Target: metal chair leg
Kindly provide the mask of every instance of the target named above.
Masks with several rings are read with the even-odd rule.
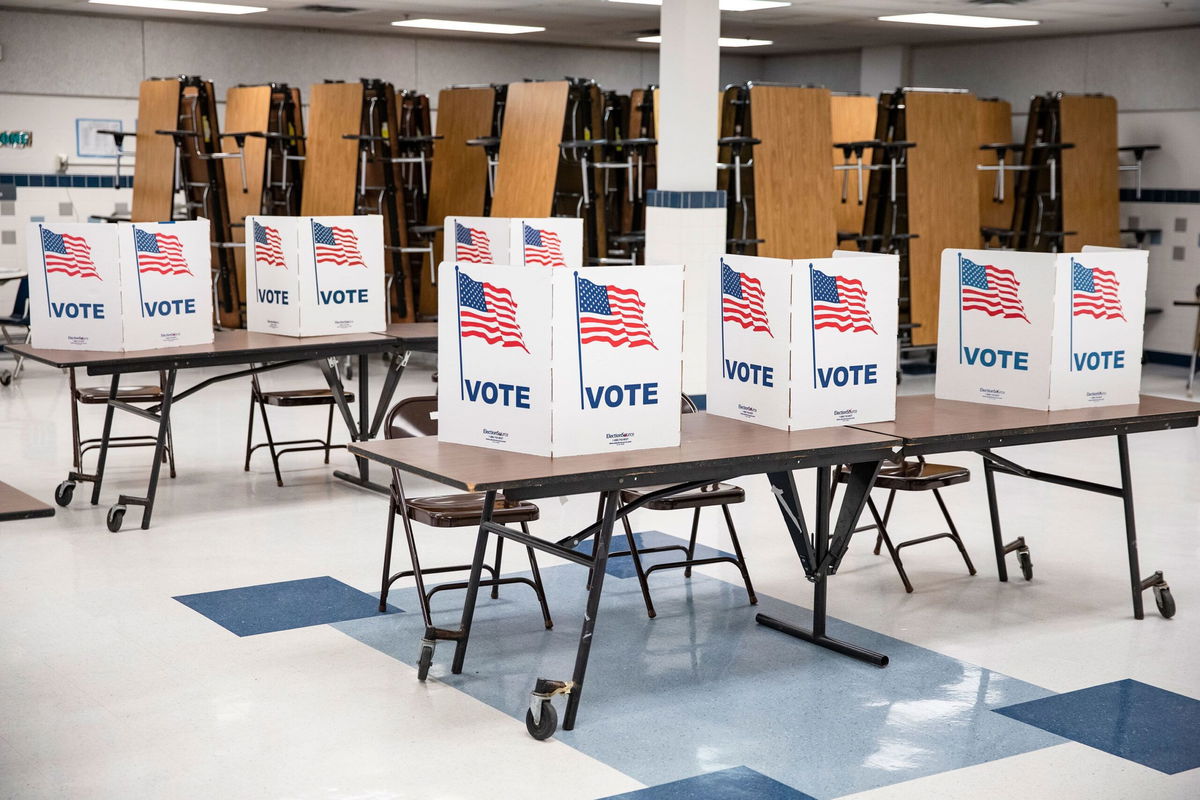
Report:
[[[330,457],[333,418],[334,414],[334,404],[330,402],[328,414],[324,453],[324,463],[329,465]]]
[[[496,536],[496,552],[494,568],[494,577],[499,580],[501,571],[502,552],[504,541],[504,537]],[[499,595],[499,582],[492,584],[491,591],[491,599],[498,599]]]
[[[262,419],[268,447],[272,462],[277,484],[280,488],[284,485],[282,479],[279,464],[279,458],[269,424],[266,408],[266,404],[259,399],[257,402]]]
[[[688,563],[694,559],[700,513],[700,509],[698,506],[694,511],[688,546],[686,556]],[[684,568],[684,578],[690,578],[692,573],[692,567],[690,563]]]
[[[889,493],[882,519],[885,526],[889,522],[892,509],[897,490],[891,489]],[[877,536],[873,551],[874,555],[879,555],[883,536],[881,532],[877,532]]]
[[[737,561],[739,570],[741,573],[751,606],[757,604],[757,598],[746,566],[744,557],[728,505],[724,504],[721,506]]]
[[[173,441],[173,433],[171,423],[169,419],[166,430],[167,444],[166,452],[169,471],[169,476],[172,480],[176,478],[176,471],[174,455],[175,451]]]
[[[898,572],[907,593],[912,593],[913,589],[897,550],[894,546],[886,529],[886,523],[880,515],[872,498],[868,497],[867,504],[879,532],[879,536],[885,545]]]
[[[950,535],[949,537],[956,545],[968,569],[970,575],[976,575],[976,570],[963,543],[955,525],[941,496],[939,490],[935,489],[932,492],[947,523]]]
[[[248,426],[244,468],[244,471],[249,471],[252,451],[253,432],[255,409],[255,399],[253,387],[250,396]]]
[[[542,612],[546,629],[552,629],[553,625],[539,568],[535,556],[535,552],[532,547],[526,547],[535,589]],[[528,523],[521,522],[521,528],[524,533],[529,534]]]
[[[622,520],[631,558],[634,565],[636,574],[644,600],[649,618],[656,618],[656,613],[652,601],[645,572],[642,565],[639,552],[636,545],[628,514],[626,514]]]

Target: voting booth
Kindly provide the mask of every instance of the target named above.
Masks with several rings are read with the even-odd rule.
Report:
[[[147,223],[118,222],[118,237],[121,272],[123,334],[125,350],[136,350],[209,343],[213,341],[213,278],[211,268],[211,224],[206,218],[186,221]]]
[[[386,327],[386,299],[382,217],[375,215],[339,217],[297,217],[247,216],[247,326],[249,330],[295,336],[312,336],[383,331]]]
[[[894,419],[898,278],[897,256],[840,252],[832,258],[791,260],[725,255],[721,259],[711,307],[707,411],[788,431]]]
[[[121,307],[121,278],[116,225],[77,223],[37,223],[28,225],[26,241],[30,299],[31,343],[38,348],[70,350],[118,351],[124,350]]]
[[[992,250],[945,250],[942,255],[941,290],[936,396],[940,398],[1048,410],[1137,403],[1139,394],[1148,253],[1141,250],[1085,247],[1083,252],[1059,254]]]
[[[581,271],[544,267],[443,264],[439,268],[439,439],[443,441],[546,456],[562,456],[677,446],[680,439],[683,271],[681,266],[625,267]]]
[[[504,218],[449,216],[444,218],[443,237],[443,261],[452,263],[487,264],[510,264],[509,254],[510,220]]]
[[[509,240],[510,254],[508,263],[514,265],[579,268],[583,265],[583,219],[553,217],[549,218],[514,218],[509,220]]]
[[[40,223],[29,225],[28,267],[30,275],[32,341],[35,347],[106,351],[137,350],[208,343],[213,339],[213,310],[209,221],[202,219],[181,222],[100,224]]]

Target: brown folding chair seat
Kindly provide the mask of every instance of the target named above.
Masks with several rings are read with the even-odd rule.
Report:
[[[332,429],[336,400],[331,389],[325,388],[290,390],[263,391],[256,374],[251,376],[251,393],[244,470],[249,471],[251,457],[254,451],[262,447],[268,447],[278,487],[283,485],[279,463],[280,456],[287,453],[319,450],[324,452],[324,463],[328,465],[331,449],[341,449],[346,445],[332,445]],[[328,415],[324,439],[310,439],[274,441],[266,412],[266,406],[284,408],[328,406]],[[255,444],[253,440],[255,410],[257,406],[261,416],[267,441]],[[344,396],[347,403],[352,403],[355,398],[353,392],[345,391]]]
[[[872,498],[868,497],[867,505],[875,524],[856,527],[855,532],[873,530],[877,532],[874,553],[879,555],[881,544],[885,545],[908,594],[914,592],[899,553],[902,548],[945,538],[950,539],[957,546],[970,575],[976,575],[976,571],[939,490],[946,487],[970,481],[970,470],[964,467],[927,463],[922,456],[914,460],[906,460],[897,465],[885,466],[877,476],[875,487],[889,492],[882,516]],[[896,492],[931,491],[950,530],[893,544],[887,528]],[[838,482],[846,482],[850,471],[844,466],[838,473]]]
[[[758,603],[748,572],[729,508],[733,504],[745,502],[745,491],[738,486],[724,483],[715,483],[648,502],[640,508],[659,511],[694,510],[688,546],[670,545],[638,548],[628,515],[621,517],[629,550],[609,553],[609,558],[628,555],[632,559],[649,618],[656,616],[648,585],[648,576],[656,570],[683,567],[685,577],[690,577],[694,566],[718,563],[732,563],[739,569],[751,604]],[[719,506],[723,514],[735,555],[698,558],[694,557],[701,508]],[[677,551],[683,552],[683,559],[643,567],[641,557],[647,553]],[[663,488],[651,486],[621,491],[621,503],[628,504],[636,502],[647,495]],[[694,413],[697,409],[692,400],[684,394],[681,399],[681,413]]]
[[[418,661],[418,679],[426,679],[436,643],[439,639],[457,639],[459,633],[436,628],[432,621],[430,603],[434,594],[445,590],[466,588],[466,581],[439,584],[427,590],[424,575],[471,571],[471,564],[431,567],[421,567],[412,526],[413,521],[435,528],[478,528],[482,519],[485,497],[482,492],[417,498],[405,497],[399,469],[393,468],[379,607],[380,612],[385,611],[389,589],[395,581],[410,576],[414,578],[418,592],[418,599],[426,629]],[[392,408],[385,422],[385,436],[390,439],[437,435],[437,423],[433,416],[437,408],[437,398],[433,396],[404,398]],[[483,570],[492,577],[481,580],[480,586],[490,586],[492,599],[498,598],[500,585],[519,583],[530,586],[538,598],[546,629],[553,626],[534,550],[526,546],[532,577],[500,577],[504,538],[496,537],[494,564],[483,563]],[[496,499],[491,519],[499,524],[517,524],[528,535],[528,523],[539,519],[540,509],[533,503],[509,500],[500,493]],[[395,521],[398,516],[402,521],[412,568],[390,574]]]
[[[79,412],[79,405],[107,405],[110,390],[108,386],[77,387],[75,368],[70,368],[68,374],[72,404],[71,414],[73,450],[75,471],[83,474],[83,458],[86,453],[100,447],[101,438],[82,439]],[[156,404],[163,401],[162,383],[166,376],[159,372],[160,384],[120,387],[116,398],[122,402]],[[115,448],[156,446],[157,440],[156,435],[135,435],[131,436],[109,436],[109,447]],[[167,441],[163,454],[163,461],[168,464],[170,478],[176,478],[172,429],[168,422]]]

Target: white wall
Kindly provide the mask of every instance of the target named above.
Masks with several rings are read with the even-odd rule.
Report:
[[[763,72],[763,80],[768,82],[817,85],[839,92],[856,92],[860,90],[860,77],[861,61],[859,49],[837,52],[793,55],[767,58]]]

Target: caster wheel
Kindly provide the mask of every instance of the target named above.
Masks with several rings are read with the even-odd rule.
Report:
[[[538,723],[534,723],[532,710],[527,710],[526,725],[528,733],[536,740],[542,741],[551,737],[557,729],[558,720],[556,709],[549,700],[543,700],[541,706],[541,718]]]
[[[12,382],[12,373],[6,370],[0,373],[0,385],[5,386],[9,386]]]
[[[1033,576],[1033,568],[1029,550],[1023,550],[1017,552],[1018,561],[1021,572],[1026,581],[1031,581]]]
[[[423,644],[420,653],[417,664],[418,674],[417,673],[418,680],[422,682],[426,681],[433,659],[434,649],[434,645]]]
[[[121,528],[126,510],[125,506],[119,505],[115,505],[109,509],[106,520],[108,529],[112,532],[118,532]]]
[[[72,481],[68,480],[59,484],[56,488],[54,494],[55,503],[61,507],[66,507],[71,503],[76,484]]]
[[[1154,586],[1153,588],[1156,604],[1160,614],[1166,619],[1170,619],[1175,615],[1176,609],[1176,605],[1168,586]]]

